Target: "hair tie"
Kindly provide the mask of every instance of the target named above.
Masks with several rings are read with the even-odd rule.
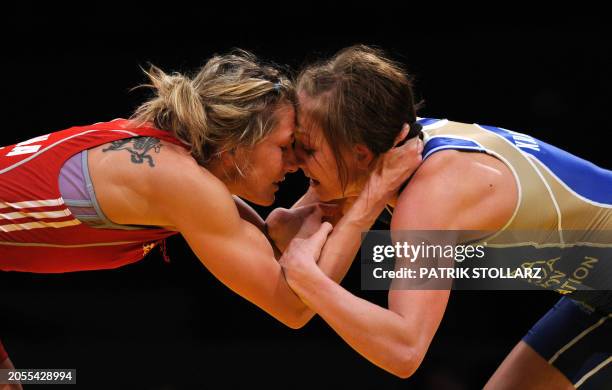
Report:
[[[413,122],[415,123],[410,124],[410,129],[406,139],[410,139],[415,137],[418,136],[422,139],[422,128],[423,128],[421,124],[417,122]]]

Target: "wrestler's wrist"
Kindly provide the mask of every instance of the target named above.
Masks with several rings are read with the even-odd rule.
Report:
[[[380,203],[385,204],[397,193],[398,189],[396,186],[391,187],[380,179],[376,180],[373,174],[365,187],[364,191],[367,195],[369,200]]]
[[[367,188],[357,199],[347,214],[358,226],[363,228],[368,229],[380,214],[384,208],[387,202],[392,196],[378,191],[376,194],[366,194]]]
[[[299,269],[285,269],[285,277],[292,290],[301,298],[306,298],[314,291],[316,291],[317,287],[328,278],[322,270],[315,264],[313,267],[306,267]]]
[[[282,256],[283,251],[279,248],[274,240],[269,234],[267,221],[265,221],[263,225],[263,227],[262,231],[265,236],[266,237],[274,252],[275,258],[278,259]]]

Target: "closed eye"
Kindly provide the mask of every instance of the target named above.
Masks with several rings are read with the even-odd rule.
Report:
[[[295,139],[293,137],[291,141],[288,145],[280,146],[280,148],[282,152],[286,152],[289,148],[293,149],[295,143]]]
[[[298,141],[297,140],[295,144],[297,148],[298,148],[302,151],[307,155],[310,156],[314,154],[315,152],[315,150],[311,148],[310,148],[303,143]]]

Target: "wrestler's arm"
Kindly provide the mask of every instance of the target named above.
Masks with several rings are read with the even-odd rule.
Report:
[[[209,204],[210,210],[200,210],[203,214],[199,216],[195,215],[189,210],[185,210],[186,216],[180,217],[177,213],[173,223],[182,233],[190,246],[206,266],[216,277],[233,290],[292,328],[299,328],[309,321],[315,313],[302,303],[290,289],[283,276],[280,265],[276,261],[272,249],[264,235],[243,219],[233,213],[229,204],[223,205],[219,204]],[[344,277],[360,245],[361,232],[370,228],[390,197],[389,189],[376,184],[381,183],[373,177],[371,191],[365,191],[358,197],[353,206],[340,220],[326,242],[321,254],[300,253],[319,262],[320,269],[332,280],[338,281]],[[228,194],[198,194],[194,191],[178,191],[196,197],[191,200],[183,200],[181,204],[192,204],[197,199],[224,199]],[[406,159],[405,165],[413,164],[416,168],[417,163]],[[209,221],[204,228],[200,225],[203,220]],[[316,225],[320,225],[319,218],[315,218]],[[211,229],[207,234],[203,229]],[[212,186],[205,186],[209,191]],[[223,193],[224,187],[218,189]],[[216,221],[216,226],[210,226]],[[235,259],[231,263],[228,259]]]
[[[166,168],[160,163],[155,176],[156,189],[149,194],[149,202],[156,205],[156,212],[160,218],[176,228],[182,234],[193,251],[207,269],[232,290],[258,306],[289,327],[297,328],[303,325],[313,314],[290,289],[283,276],[281,268],[265,235],[254,225],[241,218],[232,196],[222,182],[211,174],[195,164],[184,164],[181,168],[181,175],[176,175],[176,166]]]
[[[441,320],[448,301],[449,291],[441,290],[421,291],[395,290],[389,292],[389,309],[384,308],[355,296],[329,278],[314,265],[297,262],[285,269],[286,278],[295,292],[335,330],[354,349],[376,365],[404,379],[413,374],[422,361]],[[481,213],[496,213],[490,198],[493,194],[479,193],[477,182],[482,181],[486,173],[465,175],[466,170],[480,169],[472,165],[466,167],[461,159],[449,160],[441,152],[429,159],[423,164],[399,198],[392,222],[392,230],[417,230],[472,229],[483,224],[488,227],[492,221],[479,221]],[[286,254],[286,260],[290,259],[290,254]]]
[[[180,170],[184,174],[177,178],[174,168],[162,168],[170,170],[165,175],[163,170],[158,173],[157,186],[168,191],[153,191],[157,198],[156,204],[163,212],[163,218],[180,231],[203,264],[220,280],[230,288],[290,327],[298,328],[304,325],[314,314],[291,290],[285,280],[280,266],[266,237],[255,226],[241,218],[226,187],[208,172],[195,165],[187,165]],[[419,142],[410,142],[385,154],[377,166],[381,168],[371,175],[368,189],[360,195],[351,209],[337,225],[319,256],[319,252],[304,255],[318,261],[323,272],[335,281],[343,277],[360,245],[361,232],[369,228],[394,191],[416,168],[420,162]],[[320,229],[320,218],[314,225],[316,229]]]
[[[156,202],[166,211],[165,216],[170,219],[170,224],[177,227],[201,261],[215,276],[230,288],[290,327],[297,328],[302,326],[314,315],[292,291],[287,284],[269,243],[263,234],[251,224],[241,219],[225,186],[204,170],[194,169],[193,173],[183,175],[180,179],[173,175],[163,175],[169,183],[158,183],[164,188],[173,189],[167,192],[161,191],[156,194],[167,194]],[[383,208],[391,193],[389,187],[398,186],[404,180],[388,167],[385,171],[371,178],[372,189],[361,194],[351,209],[339,222],[320,255],[316,253],[314,260],[318,259],[322,270],[335,281],[343,277],[359,247],[361,232],[369,227]],[[409,148],[417,148],[408,144],[396,153],[402,154],[404,165],[416,167],[420,161],[420,156]],[[403,176],[408,176],[413,170],[403,167]],[[192,208],[193,204],[202,204],[196,209]],[[407,155],[413,156],[413,162]]]
[[[235,195],[233,195],[235,205],[238,210],[240,217],[244,220],[249,222],[260,230],[260,231],[265,232],[265,221],[261,217],[249,204],[239,197]]]
[[[290,327],[299,329],[314,315],[288,287],[270,244],[262,232],[252,224],[241,218],[234,200],[224,184],[190,158],[177,158],[176,154],[163,152],[158,154],[155,170],[142,171],[139,166],[130,166],[122,186],[116,186],[138,201],[129,203],[138,205],[139,213],[124,213],[132,210],[121,202],[119,206],[106,202],[107,210],[113,210],[113,216],[123,216],[123,223],[139,222],[138,216],[146,215],[148,223],[180,231],[203,264],[219,279],[230,288]],[[390,168],[387,164],[379,176],[385,184],[376,186],[381,192],[372,191],[373,195],[383,193],[382,188],[398,187],[403,175],[410,174],[412,170],[406,169],[406,165],[416,167],[410,156],[418,155],[406,144],[388,156],[394,158],[381,161],[395,161]],[[381,201],[374,202],[368,197],[362,203],[363,208],[355,207],[355,212],[345,222],[346,232],[358,245],[361,227],[372,218],[368,210],[375,204],[380,208]],[[345,237],[337,231],[334,241],[342,243]],[[315,248],[316,253],[310,253],[311,261],[319,259],[319,250]],[[110,200],[125,199],[119,196],[109,196]],[[356,251],[354,241],[348,249]],[[319,220],[314,225],[318,230],[321,225]],[[340,248],[328,252],[336,255]]]
[[[257,218],[250,218],[255,224],[241,218],[235,200],[222,182],[201,166],[180,147],[165,143],[152,157],[155,161],[153,166],[132,163],[124,153],[99,153],[91,164],[97,197],[106,215],[116,223],[161,226],[167,229],[181,232],[196,255],[213,274],[231,289],[243,296],[288,326],[295,328],[302,326],[312,315],[309,310],[291,290],[286,283],[271,246],[257,224]]]

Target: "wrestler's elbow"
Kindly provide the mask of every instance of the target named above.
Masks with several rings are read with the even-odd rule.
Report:
[[[292,329],[297,330],[303,328],[314,316],[314,312],[307,307],[305,305],[304,307],[293,310],[291,314],[280,320],[283,324]]]
[[[410,377],[415,373],[419,366],[419,364],[415,359],[410,356],[404,356],[397,358],[393,365],[393,368],[389,371],[394,375],[402,379],[406,379]]]
[[[416,350],[414,346],[402,344],[394,346],[389,357],[390,359],[387,369],[390,373],[402,379],[407,379],[413,375],[419,367],[423,359],[422,358],[420,353]]]

